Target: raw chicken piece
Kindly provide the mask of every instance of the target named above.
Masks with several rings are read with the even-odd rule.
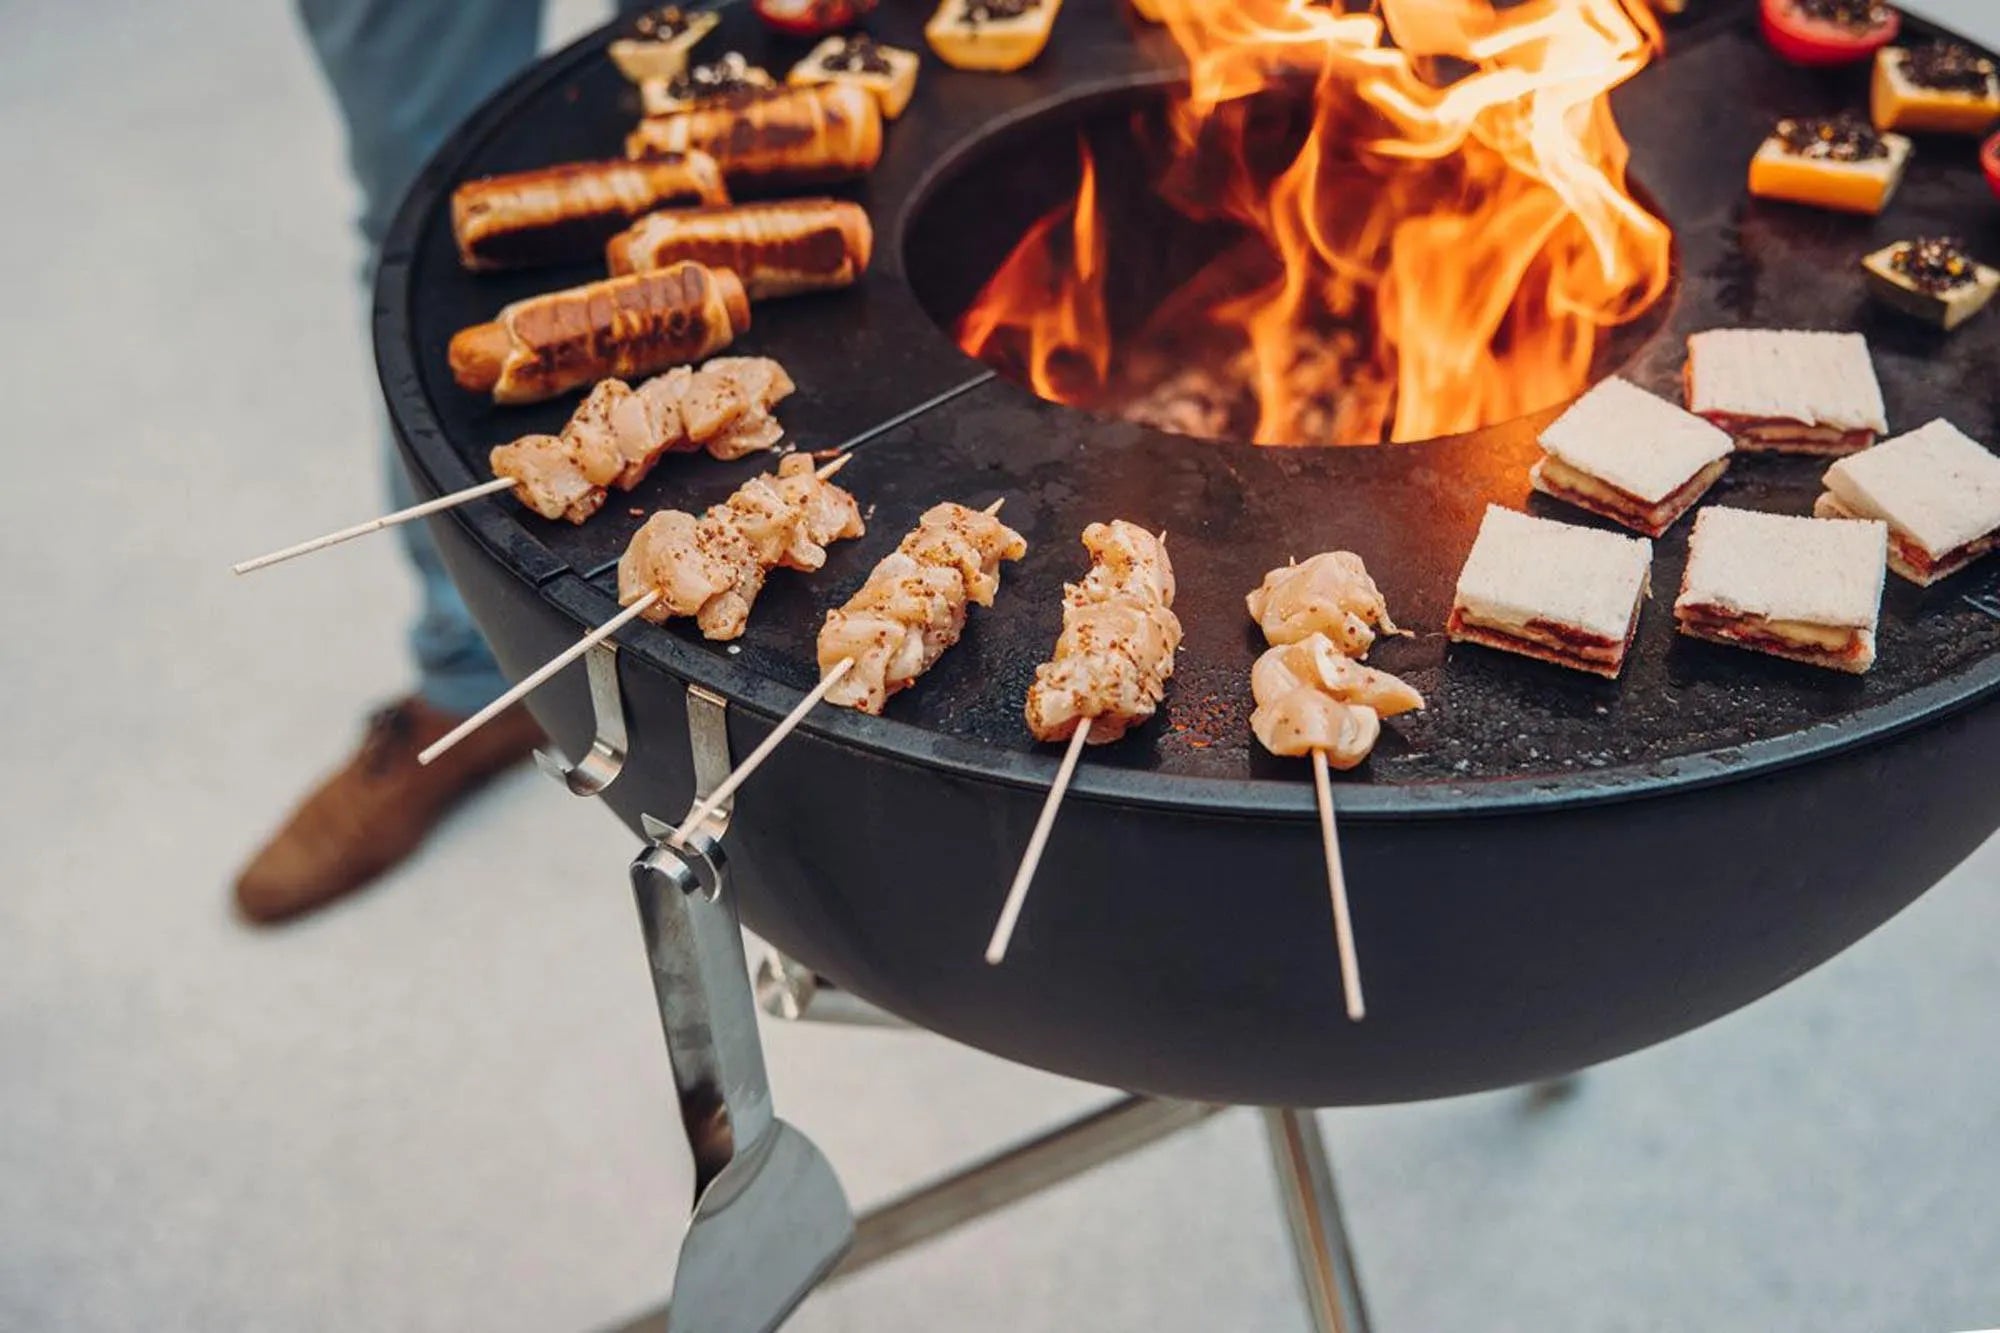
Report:
[[[1359,556],[1347,551],[1316,554],[1305,561],[1268,572],[1259,588],[1246,597],[1249,612],[1271,644],[1295,643],[1314,633],[1325,633],[1341,650],[1355,656],[1365,655],[1379,633],[1402,633],[1390,619],[1385,600]]]

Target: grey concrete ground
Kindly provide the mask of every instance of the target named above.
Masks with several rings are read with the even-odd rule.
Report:
[[[1,364],[9,427],[0,656],[7,724],[0,791],[0,1330],[585,1330],[631,1315],[664,1295],[688,1184],[612,824],[526,775],[507,783],[383,889],[283,934],[247,934],[224,910],[234,865],[301,787],[348,743],[360,713],[403,685],[398,634],[410,599],[391,542],[376,539],[242,583],[225,573],[229,559],[372,512],[378,500],[345,184],[333,122],[281,3],[0,2]],[[1362,1262],[1384,1333],[1451,1330],[1937,1331],[2000,1324],[1999,844],[1862,947],[1751,1011],[1593,1074],[1577,1100],[1532,1113],[1517,1094],[1323,1116],[1347,1183]],[[1254,1122],[1238,1114],[809,1301],[800,1330],[1302,1330]],[[775,1030],[769,1040],[781,1104],[828,1149],[857,1197],[871,1200],[1102,1095],[912,1035]],[[2000,28],[1988,0],[1959,0],[1959,11]]]

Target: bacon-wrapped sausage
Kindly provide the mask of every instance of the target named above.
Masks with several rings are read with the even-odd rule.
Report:
[[[492,322],[464,329],[452,339],[448,355],[455,380],[465,389],[491,392],[497,403],[537,402],[603,378],[641,376],[716,353],[750,325],[749,303],[741,281],[731,272],[683,262],[655,272],[623,276],[518,301],[502,309]]]
[[[452,196],[452,229],[464,267],[485,270],[591,260],[612,234],[641,214],[664,207],[727,204],[728,197],[719,165],[707,153],[689,152],[642,159],[569,163],[477,179],[458,185]]]
[[[613,274],[649,271],[676,262],[690,260],[737,273],[752,301],[852,285],[866,269],[872,253],[873,232],[865,210],[850,202],[819,198],[736,205],[665,210],[646,215],[612,238],[606,246],[607,265]]]
[[[851,85],[817,85],[732,94],[672,115],[646,118],[627,138],[627,156],[639,158],[655,154],[699,151],[714,156],[730,186],[773,192],[823,184],[862,175],[874,167],[882,151],[882,117],[875,98],[865,90]]]

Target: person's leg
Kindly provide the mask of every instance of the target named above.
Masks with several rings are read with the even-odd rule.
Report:
[[[407,857],[460,798],[489,778],[526,758],[541,734],[523,707],[509,710],[434,765],[419,765],[417,752],[501,692],[505,683],[421,523],[400,528],[422,588],[422,609],[410,637],[420,676],[419,694],[376,712],[356,753],[307,797],[245,869],[235,888],[239,908],[251,920],[268,922],[294,916],[358,888]],[[344,117],[351,161],[362,195],[361,228],[370,250],[366,277],[372,279],[374,254],[405,191],[435,148],[480,102],[533,57],[539,36],[540,0],[300,0],[301,18]],[[392,448],[388,460],[390,489],[399,507],[409,502],[408,482]]]
[[[541,0],[300,0],[301,19],[342,112],[350,159],[362,197],[360,225],[369,252],[364,280],[372,281],[375,253],[407,188],[438,145],[490,94],[534,57],[541,23]],[[422,699],[440,711],[461,716],[478,711],[507,685],[457,591],[448,579],[425,524],[407,524],[398,533],[419,581],[420,611],[408,634]],[[384,465],[393,509],[415,502],[397,450],[384,429]]]
[[[505,691],[508,684],[455,585],[450,580],[425,522],[406,523],[397,528],[406,556],[416,573],[420,591],[420,610],[409,628],[408,643],[418,670],[418,695],[443,713],[464,718],[477,711]],[[384,431],[386,447],[383,462],[392,509],[401,509],[418,501],[385,422]]]

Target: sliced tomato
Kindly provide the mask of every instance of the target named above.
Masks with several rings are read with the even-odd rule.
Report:
[[[1985,141],[1981,153],[1981,164],[1989,184],[1996,196],[2000,196],[2000,133]]]
[[[1805,66],[1832,66],[1860,62],[1894,40],[1900,29],[1901,15],[1893,9],[1886,9],[1884,18],[1859,28],[1815,18],[1800,9],[1794,0],[1761,0],[1761,22],[1766,41],[1783,59]]]

